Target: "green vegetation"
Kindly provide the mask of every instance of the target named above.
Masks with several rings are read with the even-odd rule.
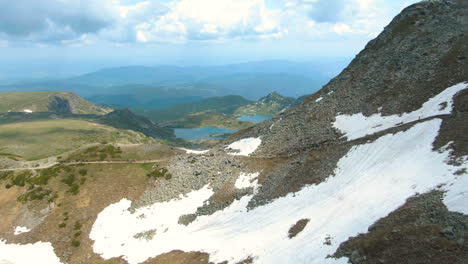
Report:
[[[81,120],[65,119],[59,120],[51,120],[28,122],[0,125],[0,145],[3,151],[15,155],[22,156],[30,160],[38,159],[58,155],[71,150],[76,149],[85,145],[103,141],[126,144],[143,143],[152,143],[154,140],[134,131],[124,130],[120,130],[107,126]]]
[[[24,158],[18,155],[6,153],[0,153],[0,158],[5,158],[17,161],[24,160]]]
[[[221,114],[217,114],[209,113],[208,114],[202,113],[190,115],[172,122],[169,122],[166,124],[172,127],[183,128],[199,128],[212,126],[221,127],[229,129],[233,129],[237,130],[246,128],[250,127],[254,125],[254,123],[236,120],[234,116],[230,116]]]
[[[52,192],[51,190],[43,188],[44,187],[38,186],[40,187],[32,187],[32,189],[27,191],[27,192],[17,197],[17,201],[21,202],[25,203],[24,202],[36,200],[43,200],[44,198],[49,196]]]
[[[153,110],[145,111],[144,115],[154,120],[159,121],[171,121],[186,117],[186,116],[194,114],[210,113],[225,114],[230,115],[234,113],[236,109],[242,106],[247,105],[253,102],[242,97],[241,96],[229,95],[230,96],[214,97],[195,102],[182,104],[178,104],[168,108],[160,110]]]
[[[22,92],[0,93],[0,113],[13,112],[22,112],[26,109],[36,112],[60,112],[65,113],[88,114],[104,114],[111,111],[109,108],[102,107],[85,100],[75,94],[70,92],[54,91],[49,91],[47,92]]]
[[[69,156],[67,160],[70,161],[103,161],[109,158],[114,159],[121,159],[122,151],[120,147],[116,147],[113,145],[97,145],[88,148],[84,150],[79,150]],[[87,172],[85,169],[82,169],[77,172],[82,176],[86,176]]]
[[[150,172],[147,175],[148,177],[157,179],[158,178],[163,178],[167,180],[171,179],[172,178],[172,174],[169,173],[167,168],[162,167],[161,169],[157,164],[155,168]]]

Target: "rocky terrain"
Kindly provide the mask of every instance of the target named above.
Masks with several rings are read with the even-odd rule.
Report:
[[[289,108],[273,119],[236,133],[208,151],[166,150],[172,154],[162,164],[154,164],[148,171],[148,179],[128,176],[128,167],[117,169],[112,177],[106,176],[98,169],[92,181],[94,185],[84,184],[78,196],[61,200],[83,227],[61,229],[61,236],[53,235],[46,227],[56,226],[65,216],[55,202],[43,203],[40,225],[30,226],[18,220],[35,211],[18,205],[10,198],[27,190],[13,187],[0,200],[3,206],[12,204],[17,213],[0,227],[0,235],[8,240],[0,240],[0,261],[14,259],[13,253],[26,250],[24,243],[34,243],[37,259],[48,259],[47,263],[305,263],[451,263],[464,264],[468,258],[468,134],[468,66],[467,55],[468,2],[460,0],[422,1],[405,9],[373,40],[356,57],[346,69],[318,92],[294,107]],[[78,230],[84,232],[79,245],[71,241]],[[12,235],[19,226],[18,233],[28,229],[32,231]]]

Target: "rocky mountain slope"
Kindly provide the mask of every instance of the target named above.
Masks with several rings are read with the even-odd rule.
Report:
[[[132,188],[114,187],[122,192],[109,191],[109,184],[95,177],[92,186],[84,184],[78,197],[68,198],[67,209],[80,228],[64,227],[58,236],[54,230],[69,215],[53,203],[41,202],[48,210],[36,211],[21,208],[6,198],[0,199],[1,204],[14,204],[16,214],[0,225],[0,235],[8,240],[0,242],[0,256],[10,262],[29,249],[29,255],[46,263],[235,263],[451,263],[464,264],[468,258],[468,134],[468,75],[467,48],[468,4],[461,0],[422,1],[407,8],[391,22],[379,36],[368,44],[343,72],[317,93],[273,119],[237,133],[213,149],[206,151],[185,150],[186,154],[175,155],[154,173],[157,177],[142,190],[141,183]],[[112,178],[121,177],[126,182],[135,182],[134,178],[117,173]],[[88,200],[82,194],[94,195],[98,189],[100,199]],[[32,211],[42,218],[30,225]],[[9,191],[20,193],[25,190],[18,188]],[[81,229],[85,235],[73,236]]]
[[[266,96],[261,98],[256,102],[245,106],[243,106],[236,110],[235,115],[271,115],[273,116],[284,110],[292,105],[295,101],[295,99],[291,97],[286,97],[282,96],[276,92],[272,92]]]
[[[97,114],[102,115],[110,112],[112,109],[94,104],[83,99],[74,93],[58,91],[49,91],[47,92],[22,92],[0,93],[0,113],[11,112],[51,112],[77,114]]]

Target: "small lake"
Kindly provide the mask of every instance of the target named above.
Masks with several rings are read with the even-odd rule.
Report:
[[[195,140],[208,139],[222,139],[222,137],[214,137],[210,135],[216,134],[233,133],[237,131],[235,130],[218,127],[203,127],[205,128],[183,129],[177,129],[179,128],[174,129],[176,137],[191,141]]]
[[[266,115],[243,115],[238,118],[237,119],[237,120],[242,121],[258,123],[268,120],[272,118],[272,116]]]

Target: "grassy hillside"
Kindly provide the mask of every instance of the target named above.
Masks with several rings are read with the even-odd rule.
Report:
[[[50,120],[26,122],[0,125],[0,152],[17,155],[30,160],[43,158],[60,154],[83,146],[89,144],[102,142],[131,144],[132,143],[149,143],[154,142],[154,139],[144,136],[143,134],[128,130],[121,130],[107,126],[82,120],[62,119],[60,120]]]
[[[86,114],[105,114],[111,111],[111,109],[100,106],[85,100],[75,94],[70,92],[54,91],[49,91],[45,92],[22,92],[0,93],[0,113],[11,112],[22,112],[26,110],[30,110],[34,112],[56,112],[63,113]]]
[[[232,114],[238,108],[245,105],[252,103],[252,101],[246,99],[240,96],[230,95],[228,96],[214,97],[191,103],[182,104],[178,104],[174,106],[164,109],[160,110],[148,110],[143,112],[143,114],[153,120],[160,121],[167,121],[176,120],[187,116],[193,114],[205,113],[209,113]]]

